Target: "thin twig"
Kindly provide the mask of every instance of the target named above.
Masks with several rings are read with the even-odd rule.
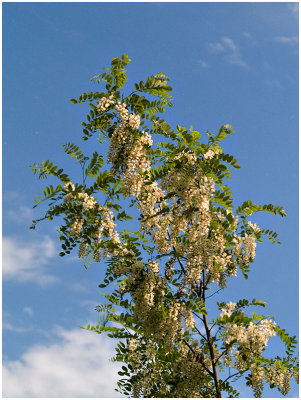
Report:
[[[222,382],[224,383],[228,381],[228,380],[237,375],[241,374],[242,375],[240,372],[237,372],[231,375]]]
[[[179,262],[180,265],[183,273],[185,274],[185,272],[186,272],[184,267],[179,257],[176,257],[178,262]],[[174,246],[173,245],[173,249],[176,253],[176,250]]]
[[[216,324],[216,322],[214,322],[210,328],[209,330],[211,333],[211,331]]]
[[[193,311],[192,312],[193,314],[203,322],[203,318],[198,315],[198,314]]]
[[[228,351],[226,350],[224,351],[223,351],[215,361],[215,364],[217,364],[217,363],[222,356]]]
[[[202,360],[199,360],[199,361],[208,374],[213,377],[213,373],[208,369]],[[185,344],[187,345],[194,355],[196,355],[196,352],[195,351],[189,344],[185,339],[182,339]]]
[[[206,337],[202,334],[196,326],[194,326],[194,327],[203,339],[208,343],[208,341]]]
[[[217,293],[223,289],[221,288],[209,296],[206,297],[206,299],[207,299],[213,296]]]
[[[219,386],[219,381],[218,374],[216,366],[215,359],[214,349],[210,332],[208,325],[207,319],[206,315],[203,315],[203,321],[206,332],[206,335],[208,340],[208,344],[210,355],[212,367],[214,383],[215,384],[216,396],[217,398],[221,398],[222,396]],[[203,270],[202,272],[203,284],[206,282],[205,275],[205,271]],[[203,290],[202,297],[205,305],[205,290]],[[209,277],[206,285],[206,287],[209,280]]]

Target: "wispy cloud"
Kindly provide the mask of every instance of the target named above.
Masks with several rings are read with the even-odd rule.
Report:
[[[20,193],[16,191],[12,190],[11,191],[7,191],[3,193],[3,201],[15,201],[19,199],[20,197]]]
[[[34,214],[33,213],[33,209],[23,205],[19,205],[13,209],[8,210],[6,214],[9,219],[14,221],[18,223],[31,222],[33,218]]]
[[[224,46],[219,42],[215,42],[213,43],[209,43],[209,47],[212,52],[216,53],[220,52],[224,52],[225,50]]]
[[[17,223],[25,223],[30,224],[34,217],[34,213],[33,208],[30,203],[30,206],[25,205],[26,199],[24,198],[26,194],[16,191],[7,191],[3,193],[3,198],[4,216],[5,220],[11,220],[6,222],[13,221]]]
[[[8,331],[16,333],[23,333],[27,332],[31,330],[32,329],[27,327],[27,328],[19,326],[15,326],[10,323],[11,322],[4,321],[2,327],[3,331]]]
[[[50,260],[56,256],[56,251],[54,241],[48,236],[44,236],[39,240],[28,242],[15,237],[4,237],[2,242],[3,258],[3,279],[18,282],[33,282],[42,285],[52,284],[58,281],[58,278],[48,273],[46,266]]]
[[[23,309],[24,313],[28,314],[30,317],[33,317],[34,313],[32,308],[30,307],[24,307]]]
[[[274,79],[265,79],[264,82],[266,85],[272,88],[281,89],[283,89],[283,85],[278,81],[280,80]]]
[[[223,37],[222,39],[223,43],[225,46],[227,48],[234,52],[238,51],[237,50],[236,46],[233,41],[233,40],[227,37]]]
[[[105,337],[89,332],[78,329],[68,330],[58,327],[54,333],[56,341],[49,345],[36,345],[30,348],[17,361],[3,361],[3,397],[55,397],[59,398],[68,397],[118,397],[114,389],[118,377],[117,372],[120,365],[108,361],[114,354],[113,343]]]
[[[77,292],[84,292],[82,293],[88,292],[88,281],[83,281],[79,282],[74,282],[69,284],[68,287],[69,290]],[[78,261],[78,258],[77,259]]]
[[[95,314],[95,309],[98,304],[99,306],[99,301],[95,300],[96,301],[90,300],[84,300],[80,303],[80,307],[82,307],[86,309],[89,313]]]
[[[242,36],[246,39],[248,44],[252,46],[256,46],[257,42],[253,39],[253,37],[250,33],[245,31],[245,32],[242,33]]]
[[[213,53],[220,53],[224,55],[226,61],[230,64],[238,66],[243,68],[247,70],[248,69],[250,68],[248,64],[243,60],[241,55],[237,46],[231,38],[227,37],[222,37],[220,41],[219,42],[209,43],[209,50]]]
[[[250,39],[252,39],[252,35],[248,32],[243,32],[242,34],[245,38]]]
[[[276,37],[275,40],[276,42],[289,45],[291,46],[295,46],[298,45],[298,37],[296,36],[289,36],[291,37],[285,36],[279,36],[281,37]]]
[[[299,3],[297,2],[293,2],[295,3],[288,3],[287,6],[288,8],[292,13],[294,17],[298,18],[299,12]]]
[[[208,67],[208,63],[205,61],[201,59],[200,58],[199,63],[203,68],[207,68]]]

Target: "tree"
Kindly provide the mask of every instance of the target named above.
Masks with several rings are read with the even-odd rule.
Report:
[[[270,204],[262,206],[246,201],[234,211],[231,191],[225,181],[231,177],[230,167],[239,168],[237,160],[231,155],[224,153],[220,143],[235,130],[229,125],[223,125],[216,135],[207,132],[208,141],[201,144],[201,134],[191,126],[190,130],[178,125],[174,131],[159,115],[172,105],[170,79],[163,73],[156,74],[137,84],[128,96],[120,92],[128,78],[125,69],[130,60],[124,53],[121,58],[115,57],[103,73],[93,78],[93,82],[105,84],[105,91],[84,93],[77,99],[71,99],[72,104],[89,103],[90,110],[83,125],[83,141],[97,135],[101,151],[95,151],[90,158],[75,144],[67,143],[63,146],[66,153],[77,160],[82,170],[82,183],[71,182],[69,175],[49,161],[32,165],[33,172],[43,179],[52,174],[61,181],[56,187],[48,186],[43,191],[43,197],[37,197],[35,206],[49,200],[46,216],[33,222],[32,229],[40,220],[63,216],[59,234],[63,257],[78,246],[78,253],[85,266],[94,261],[106,260],[107,267],[104,281],[99,286],[104,289],[104,303],[97,307],[100,317],[96,325],[85,328],[118,339],[115,360],[123,362],[118,391],[129,396],[140,397],[222,397],[223,393],[231,397],[240,396],[233,386],[237,379],[245,375],[246,384],[252,387],[255,396],[260,397],[264,381],[284,395],[288,393],[291,377],[298,377],[298,363],[294,353],[296,338],[290,336],[269,317],[255,313],[247,314],[247,307],[264,307],[266,303],[257,299],[243,299],[235,303],[217,303],[220,315],[209,319],[206,308],[207,299],[226,287],[228,279],[236,277],[239,269],[246,280],[255,255],[257,243],[265,236],[273,243],[279,242],[276,233],[268,229],[262,229],[248,220],[253,213],[265,211],[282,217],[286,215],[282,207]],[[286,356],[267,359],[263,354],[269,339],[276,334],[286,345]],[[141,226],[138,230],[117,230],[117,223],[131,227],[130,207],[135,207],[140,214],[132,213]]]

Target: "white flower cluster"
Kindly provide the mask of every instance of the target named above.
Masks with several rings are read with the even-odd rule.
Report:
[[[119,234],[115,229],[116,225],[114,222],[114,216],[111,210],[107,207],[99,205],[94,197],[84,192],[76,194],[74,193],[75,187],[70,181],[64,185],[64,191],[67,193],[64,199],[64,203],[74,200],[83,204],[83,213],[75,218],[72,224],[70,232],[74,237],[80,237],[85,220],[85,212],[93,209],[97,209],[101,216],[95,220],[94,224],[95,232],[93,236],[96,241],[90,246],[93,250],[93,258],[98,262],[102,256],[104,258],[110,256],[110,254],[106,249],[101,250],[101,246],[102,234],[104,230],[108,233],[111,240],[116,244],[121,246]],[[85,241],[80,243],[78,254],[80,258],[84,258],[87,252],[89,246]]]
[[[86,193],[80,193],[79,192],[78,197],[83,203],[83,205],[84,209],[89,210],[95,208],[96,202],[95,198],[92,196],[90,196]]]
[[[86,255],[86,254],[88,247],[88,243],[84,243],[82,240],[79,246],[78,255],[78,257],[83,259]]]
[[[155,382],[159,383],[160,390],[159,397],[169,397],[172,395],[173,398],[201,398],[200,390],[210,388],[211,383],[208,380],[208,374],[205,369],[204,364],[207,369],[211,369],[211,360],[207,355],[203,355],[203,359],[202,363],[196,361],[196,356],[201,354],[201,351],[196,340],[192,341],[191,345],[194,350],[194,356],[190,353],[187,346],[181,340],[179,343],[179,348],[181,356],[173,362],[173,373],[177,376],[184,376],[186,379],[178,379],[173,385],[167,384],[161,373],[165,372],[164,365],[156,362],[157,345],[155,340],[148,340],[145,342],[141,339],[133,338],[129,340],[127,347],[128,348],[127,359],[134,371],[135,379],[135,384],[133,390],[133,397],[150,397],[151,391]],[[148,362],[152,363],[151,369],[145,367],[144,361],[146,355]]]
[[[135,381],[133,389],[133,397],[150,397],[154,382],[160,382],[160,397],[170,397],[170,395],[175,398],[200,398],[200,384],[202,388],[209,387],[210,383],[208,383],[206,371],[200,363],[194,361],[187,351],[187,346],[183,347],[180,343],[182,357],[173,363],[173,369],[175,374],[185,376],[187,379],[180,379],[172,386],[165,382],[162,374],[165,370],[161,364],[155,362],[156,347],[155,342],[149,341],[141,346],[142,341],[139,339],[131,339],[128,344],[128,361],[134,370],[135,377]],[[153,364],[151,369],[146,368],[142,361],[146,357]],[[210,368],[210,360],[206,358],[203,363]],[[197,347],[193,345],[197,351]]]
[[[159,262],[155,261],[149,261],[148,264],[148,266],[150,270],[151,271],[156,274],[160,273],[159,272]]]
[[[110,238],[114,243],[119,244],[120,242],[120,238],[118,233],[115,229],[116,225],[114,222],[114,216],[112,212],[108,207],[104,206],[98,205],[98,209],[102,216],[95,221],[95,226],[97,230],[96,237],[98,243],[100,243],[102,236],[103,231],[106,230],[108,233]],[[107,254],[105,251],[104,256]]]
[[[74,197],[72,192],[75,191],[75,187],[71,182],[67,182],[64,186],[64,191],[67,192],[67,193],[64,198],[64,202],[67,203],[71,201]]]
[[[119,114],[120,118],[123,124],[128,122],[128,111],[125,103],[121,103],[120,100],[115,107]]]
[[[183,335],[182,320],[182,316],[181,312],[182,308],[182,303],[172,302],[169,306],[167,310],[167,318],[162,322],[160,327],[161,331],[160,333],[161,337],[164,341],[166,346],[172,347],[176,339]]]
[[[131,114],[129,115],[129,119],[128,123],[130,127],[134,129],[138,129],[140,125],[140,117],[139,115]]]
[[[141,261],[137,260],[132,263],[131,269],[125,268],[122,272],[130,274],[126,282],[126,285],[122,287],[122,291],[127,290],[131,295],[135,305],[134,309],[134,313],[141,323],[145,332],[154,338],[164,340],[166,347],[172,347],[176,337],[183,334],[182,325],[182,316],[184,316],[185,322],[189,329],[194,326],[194,320],[191,312],[186,309],[184,305],[178,302],[173,302],[165,306],[165,316],[162,320],[162,315],[161,300],[165,293],[163,280],[159,275],[159,262],[149,260],[146,270],[144,265]]]
[[[226,246],[225,235],[225,229],[221,225],[211,232],[212,238],[211,242],[207,243],[205,255],[207,262],[207,267],[212,279],[209,281],[218,283],[221,288],[225,287],[227,283],[227,277],[236,276],[237,272],[237,266],[231,253],[227,250]]]
[[[125,175],[128,185],[132,190],[132,194],[137,196],[143,217],[141,226],[144,232],[152,232],[152,237],[160,253],[165,253],[173,248],[180,254],[187,257],[186,268],[183,284],[193,285],[199,280],[201,273],[205,266],[211,277],[211,282],[216,282],[222,287],[226,286],[227,276],[236,276],[237,270],[236,262],[232,254],[226,247],[225,236],[226,232],[220,223],[211,233],[211,241],[206,240],[213,216],[209,206],[211,198],[215,190],[215,185],[212,178],[207,177],[197,163],[195,155],[191,153],[180,153],[175,158],[183,162],[182,168],[170,170],[162,179],[161,185],[154,181],[151,185],[144,185],[144,180],[141,174],[132,173],[139,164],[139,158],[143,159],[143,155],[138,152],[138,157],[130,160],[128,171]],[[236,253],[243,254],[245,263],[249,262],[249,258],[254,258],[256,245],[253,236],[249,235],[242,239],[244,248],[236,246]],[[168,193],[172,192],[176,195],[170,199],[170,205],[164,199],[164,192]],[[237,230],[238,217],[233,217],[233,231]],[[163,214],[159,212],[168,205],[170,211]],[[182,236],[186,236],[188,240],[184,242],[177,240]],[[219,220],[223,221],[226,216],[220,215]],[[188,213],[192,208],[197,211]],[[145,170],[149,169],[146,164]]]
[[[123,176],[130,195],[138,197],[140,195],[144,180],[143,175],[142,175],[145,171],[149,171],[150,167],[150,162],[146,156],[146,150],[145,145],[152,146],[152,140],[150,135],[146,132],[142,132],[142,136],[132,145],[127,153],[126,170]]]
[[[170,212],[159,219],[164,228],[162,236],[158,231],[157,235],[159,240],[155,237],[160,252],[164,252],[174,247],[181,253],[191,253],[192,247],[197,250],[208,233],[209,226],[211,219],[209,209],[210,198],[214,191],[214,183],[212,179],[206,177],[200,167],[196,164],[194,155],[187,153],[177,155],[180,160],[186,159],[187,161],[182,161],[183,164],[181,169],[176,169],[170,170],[166,176],[162,179],[162,189],[168,193],[172,192],[176,194],[171,199]],[[178,238],[182,234],[186,234],[190,244],[183,246],[183,243],[179,243]],[[168,231],[166,231],[166,221],[168,221]],[[191,209],[196,209],[198,212],[190,212]],[[162,229],[158,224],[156,230]]]
[[[84,209],[89,210],[94,208],[96,204],[96,199],[92,196],[91,196],[84,192],[82,193],[78,193],[77,196],[73,193],[75,191],[75,187],[71,182],[67,182],[64,186],[64,191],[66,191],[67,195],[65,196],[64,201],[66,203],[71,202],[69,201],[77,199],[81,201],[82,201]]]
[[[187,310],[185,306],[183,306],[181,311],[183,316],[184,316],[184,319],[186,330],[190,330],[194,328],[195,326],[195,320],[193,316],[193,314],[191,310]]]
[[[115,107],[120,117],[121,123],[117,126],[112,135],[110,142],[110,146],[108,154],[107,161],[112,163],[113,170],[121,159],[125,159],[124,162],[127,165],[129,161],[128,158],[133,159],[133,154],[132,147],[134,143],[133,140],[133,136],[129,128],[138,129],[140,125],[140,116],[133,114],[129,114],[125,103],[118,102]],[[135,146],[137,153],[137,146]]]
[[[103,112],[107,110],[111,105],[112,104],[114,104],[113,95],[108,96],[110,97],[102,97],[99,102],[97,106],[97,110],[101,112]]]
[[[142,212],[142,214],[146,219],[141,222],[141,227],[144,232],[148,231],[154,226],[158,227],[157,234],[163,236],[163,241],[165,244],[166,238],[166,234],[168,227],[168,220],[164,230],[164,216],[157,215],[163,205],[167,204],[163,201],[164,193],[156,181],[151,184],[146,186],[142,186],[139,199],[139,203],[138,205]],[[155,238],[156,243],[160,242],[160,238],[159,238],[154,231],[153,236],[154,240]],[[158,247],[162,249],[162,246]]]
[[[252,224],[249,220],[247,224],[255,233],[259,233],[261,231],[257,224]]]
[[[287,395],[290,389],[290,379],[295,375],[292,371],[281,365],[281,361],[277,360],[271,365],[265,368],[255,363],[251,364],[250,369],[250,381],[255,397],[261,397],[263,388],[263,381],[266,381],[268,384],[277,386],[282,395],[285,396]]]
[[[136,339],[132,339],[134,338],[130,339],[128,346],[129,351],[132,352],[136,350],[139,344],[139,341]]]
[[[64,189],[66,192],[70,192],[68,191],[73,192],[75,190],[75,186],[71,183],[73,182],[67,182],[66,184],[65,182]]]
[[[71,230],[71,234],[75,237],[81,236],[80,235],[84,222],[84,218],[76,218],[72,225]]]
[[[276,334],[274,328],[276,325],[273,321],[264,319],[257,325],[251,321],[248,326],[238,325],[234,323],[228,323],[224,325],[222,335],[224,344],[229,345],[233,340],[234,342],[224,358],[224,364],[228,367],[233,367],[240,371],[247,369],[254,361],[256,357],[260,356],[267,345],[269,339]]]
[[[211,160],[216,154],[213,150],[209,149],[203,156],[204,160]]]
[[[282,366],[280,361],[275,361],[273,365],[269,367],[265,374],[265,379],[269,384],[273,384],[276,385],[284,396],[287,395],[290,389],[290,380],[293,375],[293,373],[289,370]]]
[[[152,360],[154,356],[155,352],[155,344],[149,341],[143,345],[145,346],[140,346],[142,339],[130,339],[127,347],[129,351],[128,356],[128,360],[135,372],[136,381],[133,384],[133,397],[137,398],[142,397],[150,397],[151,389],[153,385],[154,381],[161,377],[162,369],[159,365],[154,363],[151,370],[146,369],[142,361],[146,356],[148,360]]]
[[[220,317],[223,318],[224,316],[228,316],[230,317],[232,313],[232,312],[235,308],[236,307],[236,303],[230,302],[221,310]]]
[[[253,388],[254,396],[258,398],[261,397],[262,392],[263,388],[264,370],[261,366],[255,363],[252,363],[250,367],[250,380],[252,388]]]
[[[256,252],[256,243],[255,238],[254,236],[250,234],[246,234],[243,236],[239,236],[235,234],[234,233],[233,245],[234,243],[233,249],[233,253],[237,258],[238,262],[241,264],[248,264],[250,259],[252,260],[255,258]]]
[[[204,369],[200,363],[184,358],[176,363],[175,367],[179,372],[182,376],[182,374],[188,378],[180,380],[179,381],[176,386],[175,391],[173,395],[174,398],[200,398],[200,388],[205,388],[208,384],[208,380],[206,383],[206,374]],[[205,380],[201,381],[202,377]]]
[[[68,203],[73,200],[81,202],[83,206],[84,210],[90,210],[95,208],[97,203],[95,197],[91,196],[84,192],[82,193],[74,194],[75,187],[71,182],[67,182],[64,186],[64,191],[68,193],[66,195],[64,198],[64,203]],[[83,213],[82,215],[78,215],[72,224],[70,232],[75,238],[80,236],[85,219]],[[82,245],[79,250],[80,258],[83,258],[84,250]]]
[[[108,163],[112,162],[112,169],[114,169],[116,165],[122,156],[122,159],[130,148],[132,144],[132,135],[125,122],[122,122],[114,131],[111,138],[110,143],[109,151],[107,157]]]

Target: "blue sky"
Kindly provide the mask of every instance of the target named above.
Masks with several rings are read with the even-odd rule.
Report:
[[[44,185],[33,176],[28,166],[34,162],[50,159],[70,172],[74,180],[79,179],[80,171],[64,154],[61,144],[71,141],[92,152],[98,142],[91,140],[85,144],[81,141],[81,123],[86,113],[85,106],[71,104],[68,100],[85,91],[99,90],[88,81],[110,63],[112,57],[127,53],[133,61],[128,67],[129,80],[126,89],[130,90],[133,84],[151,74],[164,72],[170,76],[175,106],[165,115],[174,128],[178,124],[204,131],[216,132],[221,125],[228,123],[235,127],[236,133],[225,142],[226,151],[236,156],[243,168],[234,171],[231,184],[237,205],[249,199],[260,204],[271,203],[283,206],[288,214],[287,218],[259,214],[253,219],[259,226],[276,230],[282,242],[281,247],[265,242],[259,245],[249,280],[236,279],[224,293],[216,296],[216,301],[235,301],[241,298],[258,298],[268,302],[267,313],[276,317],[276,321],[293,335],[298,333],[298,34],[298,3],[3,3],[3,352],[3,396],[10,397],[113,397],[117,366],[107,361],[113,354],[113,345],[106,338],[80,330],[79,326],[95,321],[94,307],[102,301],[97,290],[104,273],[104,264],[95,264],[85,271],[75,254],[65,259],[58,257],[57,224],[41,223],[36,231],[28,230],[32,219],[41,216],[44,208],[32,210],[33,200]],[[275,339],[268,351],[275,354],[281,349]],[[265,389],[265,397],[280,397],[278,392]],[[293,385],[289,397],[298,397],[297,385]],[[241,395],[247,398],[253,394],[242,386]]]

